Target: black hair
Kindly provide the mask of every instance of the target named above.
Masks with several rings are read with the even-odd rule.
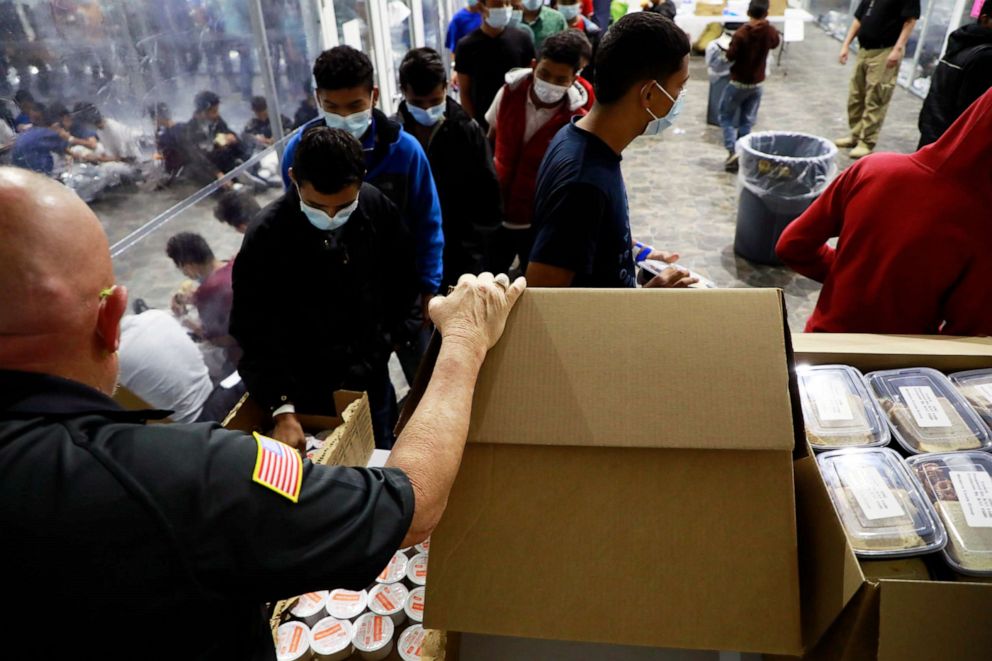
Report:
[[[689,54],[690,44],[687,34],[671,20],[656,13],[648,12],[638,12],[623,16],[607,31],[600,44],[595,58],[596,78],[594,88],[597,99],[600,103],[609,104],[617,102],[635,85],[647,80],[661,81],[679,70],[683,60]]]
[[[215,106],[220,105],[220,99],[217,94],[208,90],[199,92],[194,99],[195,112],[198,113],[204,112]]]
[[[214,259],[214,254],[205,239],[199,234],[188,232],[182,232],[169,238],[166,248],[167,255],[178,268],[188,264],[206,264]]]
[[[316,60],[313,69],[313,75],[318,89],[331,90],[348,89],[363,86],[371,91],[374,87],[374,73],[373,66],[369,58],[364,53],[349,46],[338,46],[321,53]]]
[[[259,112],[267,110],[267,102],[265,97],[259,96],[254,96],[251,100],[251,108],[253,112]]]
[[[297,148],[292,166],[295,180],[301,187],[304,182],[308,182],[319,192],[325,194],[336,194],[349,185],[362,182],[366,172],[365,158],[361,144],[349,133],[340,129],[332,129],[321,123],[311,127],[302,135]]]
[[[14,102],[20,107],[26,102],[29,103],[34,103],[35,99],[30,91],[22,88],[16,91],[13,97]]]
[[[399,82],[402,90],[409,90],[418,95],[426,95],[434,91],[438,86],[447,84],[447,74],[440,55],[437,51],[429,48],[418,48],[409,51],[403,59],[399,69]]]
[[[102,115],[95,105],[89,102],[77,102],[74,106],[72,112],[74,117],[74,121],[95,126],[101,123],[103,119]]]
[[[253,196],[246,191],[227,191],[220,195],[214,210],[214,215],[216,219],[233,227],[237,228],[248,224],[260,210],[260,206]]]
[[[752,18],[760,20],[768,17],[769,7],[767,0],[751,0],[747,11],[747,15]]]
[[[582,67],[582,57],[591,58],[591,46],[587,37],[581,32],[577,30],[566,30],[548,37],[544,42],[538,59],[545,59],[569,66],[577,73]]]
[[[983,16],[984,17],[992,18],[992,0],[985,0],[985,1],[979,11],[978,17],[979,21]]]
[[[162,101],[149,106],[148,111],[149,116],[154,120],[161,119],[171,119],[171,111],[168,105]]]
[[[35,109],[42,112],[43,123],[46,127],[61,123],[61,120],[66,116],[71,114],[69,110],[62,104],[57,102],[45,107],[39,104]]]

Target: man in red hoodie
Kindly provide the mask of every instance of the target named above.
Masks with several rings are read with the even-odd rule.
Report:
[[[806,332],[851,332],[905,334],[992,335],[992,308],[987,299],[992,276],[992,117],[992,89],[977,100],[937,142],[910,155],[878,154],[865,158],[846,170],[801,217],[788,227],[778,242],[777,253],[784,263],[800,273],[824,284],[818,303],[806,327]],[[831,237],[839,237],[836,250],[826,243]]]
[[[540,60],[535,62],[532,69],[512,69],[506,76],[506,84],[498,93],[486,116],[490,128],[489,135],[494,145],[494,161],[503,194],[505,221],[490,240],[487,269],[497,272],[507,272],[515,257],[519,257],[521,271],[526,269],[532,241],[531,230],[537,174],[551,140],[574,116],[585,116],[589,93],[577,80],[583,53],[581,41],[567,31],[553,35],[545,40]]]

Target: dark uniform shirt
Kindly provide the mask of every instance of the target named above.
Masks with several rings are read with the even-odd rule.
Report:
[[[82,384],[45,375],[0,370],[0,527],[3,531],[0,559],[7,576],[0,615],[11,629],[2,646],[4,659],[46,658],[57,649],[72,658],[129,659],[276,659],[262,603],[330,587],[362,589],[371,584],[399,546],[412,520],[414,498],[408,479],[400,470],[327,467],[304,462],[298,503],[252,481],[259,446],[251,437],[210,424],[144,426],[143,418],[163,417],[163,412],[126,412],[104,395]]]
[[[877,49],[892,48],[897,42],[904,24],[908,19],[919,19],[921,13],[920,6],[920,0],[862,0],[855,12],[855,18],[861,22],[858,38],[860,47],[866,49]]]

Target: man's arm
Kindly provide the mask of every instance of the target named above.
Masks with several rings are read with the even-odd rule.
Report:
[[[839,57],[839,62],[843,65],[847,63],[850,51],[850,46],[860,30],[861,22],[856,16],[853,20],[847,35],[842,45]]]
[[[471,118],[476,118],[476,110],[472,101],[472,86],[473,82],[471,76],[463,73],[458,73],[457,76],[459,87],[460,103]]]
[[[487,351],[494,346],[502,334],[509,311],[523,292],[526,284],[522,277],[505,290],[495,282],[492,274],[485,273],[478,277],[465,274],[451,294],[434,298],[430,306],[430,315],[442,337],[442,345],[430,382],[420,403],[395,445],[386,466],[402,469],[412,485],[416,504],[410,528],[401,546],[405,547],[422,541],[429,536],[440,520],[459,467],[467,435],[476,380]],[[508,280],[501,276],[504,286]]]
[[[899,37],[896,44],[893,48],[891,53],[887,59],[886,64],[887,68],[894,68],[899,66],[904,58],[906,45],[911,34],[917,22],[917,18],[909,18],[904,23]]]
[[[740,29],[735,32],[733,36],[726,52],[726,57],[728,61],[735,62],[739,51],[744,41],[743,30]]]
[[[595,258],[596,242],[600,221],[605,211],[606,203],[605,195],[597,188],[588,184],[571,184],[559,188],[546,200],[538,200],[533,224],[535,235],[526,276],[531,286],[548,287],[569,287],[577,273],[589,273]]]

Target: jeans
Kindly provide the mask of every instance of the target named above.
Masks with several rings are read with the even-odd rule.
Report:
[[[732,82],[725,89],[720,102],[719,122],[723,133],[725,147],[730,152],[734,152],[737,139],[749,135],[756,120],[762,96],[762,87],[746,88],[739,87]]]

